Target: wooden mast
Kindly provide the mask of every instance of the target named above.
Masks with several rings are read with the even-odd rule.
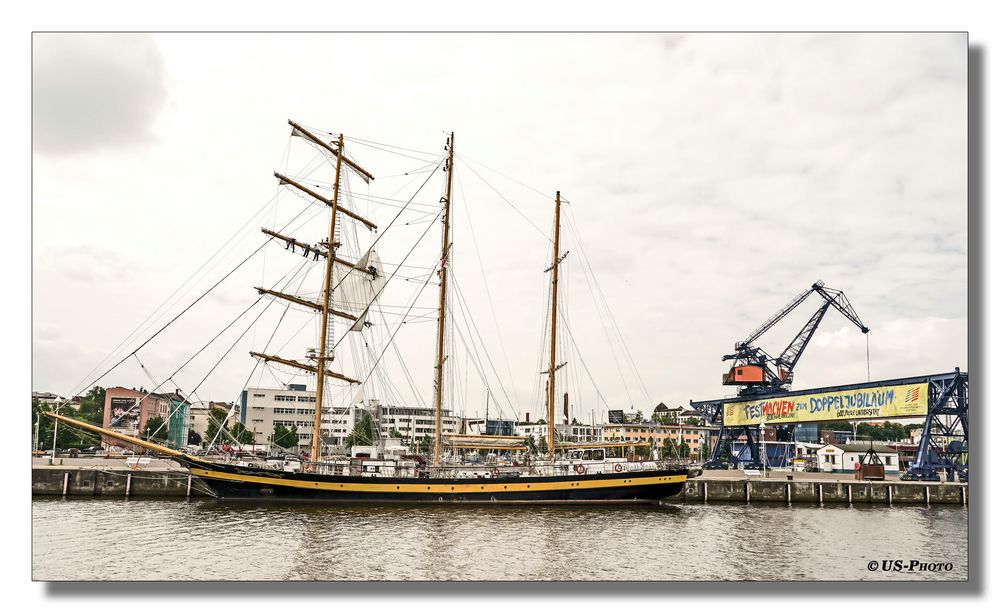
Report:
[[[320,342],[317,360],[317,366],[316,405],[310,458],[312,462],[318,462],[320,458],[321,428],[321,420],[326,373],[326,362],[334,356],[326,356],[331,298],[330,292],[332,273],[335,257],[326,257],[326,261],[322,308],[322,316]],[[328,243],[329,256],[335,256],[335,235],[339,196],[344,141],[342,133],[337,140],[335,181],[333,188],[333,198],[331,204],[331,216]]]
[[[449,238],[450,222],[450,208],[452,192],[452,181],[454,161],[454,131],[448,139],[448,151],[447,176],[442,244],[439,299],[439,312],[437,336],[437,354],[435,400],[435,423],[434,466],[440,466],[442,432],[443,365],[445,360],[444,349],[445,322],[446,312],[446,294],[448,259],[450,248]]]
[[[550,461],[554,459],[555,439],[554,415],[555,395],[556,351],[557,316],[557,295],[559,252],[560,220],[561,197],[558,190],[556,194],[555,223],[552,274],[551,317],[549,379],[547,393],[547,417],[548,433],[547,456]]]

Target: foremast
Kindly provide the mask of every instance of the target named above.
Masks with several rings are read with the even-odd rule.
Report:
[[[443,368],[446,357],[444,353],[444,343],[446,316],[446,297],[448,262],[450,247],[450,208],[452,193],[452,183],[454,163],[454,131],[446,141],[448,150],[446,193],[444,200],[444,224],[442,240],[439,300],[439,313],[437,333],[437,354],[435,396],[435,413],[434,466],[439,467],[443,434],[442,427]]]
[[[257,352],[250,352],[253,356],[266,362],[273,362],[315,373],[317,378],[316,399],[310,458],[312,462],[320,461],[322,412],[326,378],[331,377],[353,384],[361,384],[358,380],[330,370],[326,367],[334,358],[330,341],[332,334],[330,317],[342,317],[356,322],[352,329],[363,323],[364,314],[357,316],[333,308],[333,277],[334,265],[338,263],[359,271],[361,266],[337,257],[336,250],[340,245],[336,238],[338,212],[374,230],[378,228],[375,224],[354,212],[339,206],[341,179],[344,166],[358,174],[368,183],[375,177],[343,154],[344,140],[343,134],[339,134],[335,145],[328,143],[297,123],[289,120],[293,135],[305,138],[335,158],[335,175],[332,198],[328,198],[293,179],[276,172],[274,174],[281,184],[287,184],[331,208],[329,233],[326,241],[318,246],[312,246],[274,231],[262,228],[265,234],[284,241],[293,249],[298,246],[304,250],[304,255],[312,254],[325,259],[325,271],[321,301],[317,303],[293,295],[259,287],[258,292],[314,309],[322,316],[318,351],[315,356],[316,365],[306,364],[297,361]]]
[[[336,250],[335,235],[340,189],[343,154],[343,134],[339,134],[337,142],[337,147],[335,176],[331,209],[329,234],[327,242],[329,255],[326,259],[323,294],[321,328],[317,358],[317,370],[316,400],[313,431],[310,458],[312,462],[318,462],[320,458],[321,428],[321,422],[326,374],[326,362],[334,356],[327,356],[331,294],[331,281]]]

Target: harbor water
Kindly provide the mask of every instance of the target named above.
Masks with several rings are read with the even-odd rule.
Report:
[[[37,498],[32,501],[32,575],[35,580],[853,580],[967,580],[967,508],[960,506],[785,505],[777,504],[670,504],[657,507],[341,506],[218,502],[214,500],[61,498]],[[883,560],[951,565],[951,570],[882,570]],[[868,570],[873,561],[880,569]]]

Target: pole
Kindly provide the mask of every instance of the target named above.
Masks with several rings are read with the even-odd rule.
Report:
[[[556,194],[555,225],[553,248],[553,269],[551,305],[550,359],[549,370],[549,380],[547,400],[548,430],[548,442],[547,458],[550,462],[554,459],[555,437],[554,418],[556,355],[557,311],[557,293],[560,223],[561,196],[558,190]]]
[[[318,462],[320,457],[320,440],[322,407],[324,394],[326,362],[334,356],[326,356],[331,297],[330,293],[332,270],[336,248],[335,241],[336,220],[338,209],[340,182],[342,163],[343,137],[341,133],[338,137],[337,157],[328,242],[329,253],[326,261],[322,309],[322,315],[320,345],[317,361],[317,371],[316,404],[310,457],[312,462]]]
[[[53,464],[55,463],[56,453],[56,445],[58,429],[58,420],[54,420],[53,436],[52,447],[52,454],[50,459],[50,463]]]
[[[440,466],[442,431],[443,366],[445,360],[444,351],[444,345],[446,310],[446,297],[448,258],[450,250],[450,216],[452,192],[452,182],[454,162],[454,132],[452,132],[447,142],[448,152],[447,178],[444,217],[444,226],[442,240],[439,300],[439,312],[437,336],[437,351],[435,405],[435,420],[434,467]]]

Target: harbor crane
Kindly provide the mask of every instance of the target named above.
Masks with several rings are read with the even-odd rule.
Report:
[[[731,369],[723,375],[723,384],[739,386],[738,396],[755,396],[785,391],[792,382],[794,368],[823,318],[831,306],[839,311],[866,335],[870,329],[865,326],[842,291],[827,287],[822,280],[818,280],[757,328],[744,340],[736,343],[734,353],[723,356],[723,361],[734,360]],[[814,293],[822,297],[823,303],[778,357],[772,357],[762,349],[754,345],[757,339],[788,315]]]
[[[827,287],[822,280],[818,280],[763,323],[744,340],[736,343],[734,353],[723,356],[723,361],[733,360],[730,370],[723,374],[723,385],[738,386],[737,397],[749,398],[786,393],[793,380],[794,368],[830,307],[839,311],[866,335],[870,330],[861,320],[842,291]],[[750,451],[749,468],[762,468],[764,464],[757,448],[759,439],[763,434],[762,429],[748,426],[727,427],[722,424],[723,401],[692,402],[692,406],[712,425],[719,427],[719,435],[704,468],[723,468],[726,464],[721,458],[723,450],[742,438]],[[824,300],[821,305],[778,357],[773,357],[753,343],[809,298],[814,292]],[[790,441],[793,426],[777,426],[776,434],[779,441]]]

